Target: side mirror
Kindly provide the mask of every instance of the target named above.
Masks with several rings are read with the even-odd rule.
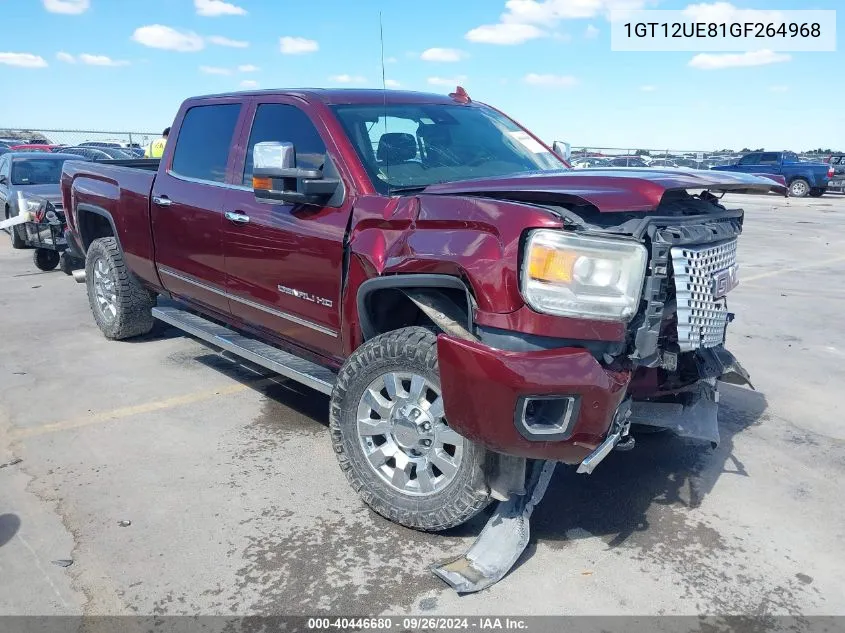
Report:
[[[4,175],[0,175],[0,184],[8,184],[8,178]]]
[[[571,147],[570,143],[558,141],[553,142],[553,151],[561,158],[569,162],[571,161]]]
[[[257,199],[299,204],[309,204],[323,206],[330,203],[340,188],[340,178],[325,178],[322,169],[306,169],[296,167],[296,151],[293,143],[283,142],[262,142],[256,144],[253,150],[253,189]]]

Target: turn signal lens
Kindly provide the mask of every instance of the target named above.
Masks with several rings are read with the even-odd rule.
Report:
[[[253,180],[253,188],[261,190],[268,190],[268,191],[272,189],[272,180],[269,178],[263,178],[254,176],[252,180]]]
[[[547,246],[537,245],[531,251],[528,272],[531,278],[548,282],[567,283],[572,281],[573,268],[578,256],[573,253],[558,250]]]

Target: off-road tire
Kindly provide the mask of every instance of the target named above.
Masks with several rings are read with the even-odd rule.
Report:
[[[46,249],[38,248],[33,251],[33,264],[39,269],[43,271],[52,271],[57,267],[60,261],[60,256],[58,252]]]
[[[427,378],[434,385],[440,387],[436,335],[423,327],[408,327],[383,334],[368,341],[352,354],[341,369],[330,401],[330,433],[337,459],[350,484],[370,508],[387,519],[411,528],[426,531],[440,531],[461,525],[482,511],[490,502],[490,494],[484,474],[486,451],[480,446],[465,439],[461,463],[453,481],[441,491],[425,497],[405,495],[389,487],[371,468],[360,445],[357,428],[357,407],[364,390],[380,375],[390,371],[415,372]]]
[[[826,189],[818,188],[814,188],[810,190],[809,195],[810,197],[817,198],[821,197],[826,193]]]
[[[809,183],[806,179],[800,178],[796,178],[789,183],[789,196],[791,197],[802,198],[807,196],[811,190]]]
[[[121,340],[149,333],[155,323],[151,311],[155,304],[156,296],[145,288],[126,266],[124,258],[116,239],[113,236],[94,240],[88,248],[85,265],[86,275],[86,285],[91,309],[95,320],[107,339]],[[107,265],[114,284],[116,297],[116,317],[110,321],[105,318],[98,307],[94,287],[94,263],[99,258],[103,258]]]

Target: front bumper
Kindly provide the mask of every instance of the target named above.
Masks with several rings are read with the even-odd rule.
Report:
[[[575,347],[538,351],[507,351],[441,334],[438,338],[438,355],[446,418],[450,426],[463,436],[496,452],[528,458],[555,460],[570,464],[580,463],[601,444],[607,434],[615,414],[626,393],[632,374],[627,371],[613,371],[603,368],[589,351]],[[525,398],[544,397],[573,398],[572,417],[565,432],[552,439],[528,438],[519,430],[516,418]]]

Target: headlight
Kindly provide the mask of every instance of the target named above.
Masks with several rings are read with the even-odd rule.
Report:
[[[44,198],[26,196],[22,191],[18,191],[18,207],[19,213],[29,213],[36,214],[47,202]]]
[[[522,293],[529,306],[539,312],[563,316],[601,320],[628,321],[636,314],[640,301],[647,260],[647,251],[643,245],[621,240],[592,237],[556,230],[536,230],[529,235],[523,266],[521,285]]]

